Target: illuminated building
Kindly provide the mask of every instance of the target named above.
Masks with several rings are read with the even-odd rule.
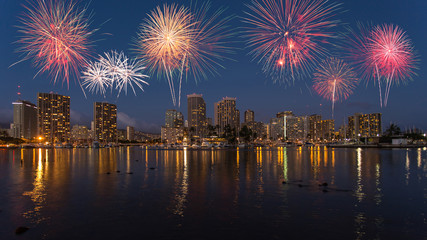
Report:
[[[134,127],[130,126],[127,126],[127,140],[130,141],[136,140],[135,139],[135,132]]]
[[[254,115],[254,111],[248,109],[248,110],[245,111],[244,116],[244,123],[248,123],[256,121],[255,120]]]
[[[22,138],[29,139],[36,138],[38,133],[37,128],[37,113],[38,113],[36,105],[30,102],[26,101],[19,100],[13,103],[13,122],[11,130],[11,136],[17,138]]]
[[[86,126],[78,125],[74,125],[71,130],[71,137],[72,141],[77,142],[82,142],[87,141],[90,137],[90,132]]]
[[[377,137],[381,136],[382,132],[382,119],[381,121],[382,114],[380,113],[364,114],[360,113],[356,113],[355,115],[348,117],[348,137],[352,139],[357,139],[361,137]]]
[[[175,110],[167,110],[165,116],[165,127],[171,127],[173,128],[178,127],[182,127],[184,123],[183,113],[182,115],[182,113]]]
[[[188,127],[190,128],[194,128],[194,134],[200,137],[200,136],[204,136],[207,130],[206,108],[206,104],[203,98],[203,95],[199,94],[189,94],[191,95],[187,95],[188,123]]]
[[[94,125],[95,129],[94,134],[96,140],[104,143],[115,142],[117,141],[117,109],[116,105],[104,102],[94,102]]]
[[[220,101],[214,104],[214,113],[215,125],[219,126],[219,133],[222,134],[224,133],[224,128],[228,125],[233,129],[239,130],[240,126],[240,113],[236,108],[236,98],[225,97]]]
[[[319,133],[319,127],[317,127],[318,122],[321,121],[322,118],[321,115],[314,114],[314,115],[309,116],[309,139],[313,141],[315,141],[318,139]]]
[[[169,144],[172,144],[181,143],[183,139],[184,135],[184,128],[180,127],[181,128],[167,127],[162,126],[161,129],[161,137],[162,141],[164,141]]]
[[[46,141],[53,142],[68,142],[70,139],[70,96],[64,96],[52,93],[38,93],[38,123],[39,133]]]
[[[184,134],[184,121],[182,113],[175,110],[167,110],[165,114],[165,126],[161,126],[161,139],[169,144],[174,144],[182,141]]]

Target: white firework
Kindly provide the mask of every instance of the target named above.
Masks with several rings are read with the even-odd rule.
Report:
[[[146,68],[140,60],[130,59],[122,52],[112,51],[109,53],[104,53],[105,56],[99,56],[99,60],[94,63],[90,63],[86,71],[83,72],[83,78],[84,80],[83,85],[93,93],[102,93],[105,97],[105,89],[109,88],[118,90],[117,98],[121,93],[123,89],[127,95],[128,86],[133,92],[136,96],[135,85],[144,91],[143,86],[144,84],[149,85],[144,79],[148,78],[148,75],[143,74],[143,72]]]
[[[93,93],[97,94],[99,93],[105,96],[106,89],[111,86],[111,81],[109,75],[109,69],[99,62],[90,62],[82,73],[82,81],[83,79],[82,86],[83,86],[87,89]]]

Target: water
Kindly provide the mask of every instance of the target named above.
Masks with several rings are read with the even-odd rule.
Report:
[[[427,151],[423,149],[329,149],[321,147],[242,150],[150,150],[135,147],[110,149],[54,149],[0,150],[0,239],[227,239],[427,239]],[[31,229],[18,237],[14,232],[18,226],[26,226]],[[325,182],[329,183],[327,188],[317,186]]]

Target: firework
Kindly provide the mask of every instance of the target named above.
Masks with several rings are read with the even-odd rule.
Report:
[[[69,88],[69,80],[72,75],[79,76],[79,69],[86,64],[86,58],[90,56],[90,43],[89,38],[94,31],[89,30],[89,21],[86,15],[86,8],[79,8],[71,1],[38,0],[33,4],[29,3],[29,5],[25,6],[26,14],[20,20],[23,26],[19,26],[19,32],[23,34],[17,42],[22,46],[17,50],[23,53],[23,58],[21,61],[32,59],[38,71],[36,75],[40,73],[47,72],[54,76],[54,84],[58,77],[62,77]]]
[[[350,29],[350,33],[347,37],[348,46],[346,51],[348,60],[355,65],[357,71],[367,82],[373,79],[378,85],[379,90],[380,106],[387,105],[389,93],[392,85],[404,82],[412,78],[417,60],[416,60],[411,42],[401,28],[391,25],[374,26],[369,25],[365,26],[359,24],[357,32]],[[383,98],[382,87],[385,81],[384,100]]]
[[[109,70],[105,65],[100,63],[101,62],[90,62],[86,67],[86,68],[82,73],[82,86],[84,86],[90,91],[97,94],[99,93],[105,96],[106,89],[111,86],[112,86],[112,82],[109,76]]]
[[[248,15],[242,20],[248,24],[246,35],[249,47],[254,49],[249,53],[262,65],[262,70],[276,81],[291,83],[296,79],[302,76],[306,76],[312,69],[313,64],[326,55],[327,51],[324,46],[330,39],[336,37],[329,30],[337,25],[338,21],[332,19],[335,15],[339,7],[339,4],[331,4],[326,0],[253,0],[252,5],[248,5],[250,11],[245,13]]]
[[[143,84],[149,85],[144,79],[148,78],[148,75],[143,74],[143,72],[146,68],[141,61],[134,59],[130,59],[122,52],[112,51],[109,53],[104,53],[105,57],[100,55],[98,61],[89,63],[85,71],[82,72],[83,86],[93,93],[102,93],[105,97],[106,88],[116,89],[118,92],[117,96],[118,98],[124,89],[126,96],[128,88],[131,88],[134,94],[136,95],[135,86],[139,87],[143,92]]]
[[[350,66],[343,61],[339,59],[335,58],[331,58],[322,62],[317,70],[314,74],[314,84],[313,88],[319,95],[328,100],[332,101],[332,117],[334,110],[335,102],[344,100],[348,98],[353,92],[357,85],[359,81],[356,74]]]
[[[138,33],[137,46],[136,50],[140,59],[142,59],[153,75],[156,71],[158,77],[166,77],[168,81],[171,94],[174,105],[176,105],[175,90],[173,78],[174,73],[181,65],[181,61],[184,57],[185,53],[189,47],[190,40],[194,34],[191,28],[192,16],[187,8],[174,5],[170,5],[164,4],[163,9],[159,6],[148,16],[141,25]]]
[[[196,81],[200,78],[207,78],[208,73],[215,74],[218,66],[222,66],[217,62],[224,59],[223,53],[230,53],[230,48],[225,46],[226,40],[230,35],[230,31],[225,25],[230,19],[230,17],[221,17],[223,10],[221,9],[208,16],[211,4],[207,3],[200,6],[194,6],[195,11],[183,6],[179,7],[176,5],[163,5],[163,8],[157,7],[141,25],[138,34],[138,38],[136,42],[138,57],[144,61],[153,75],[156,71],[159,78],[165,77],[168,81],[173,103],[176,107],[177,103],[175,85],[179,85],[178,96],[178,106],[180,105],[181,87],[183,77],[193,76]]]
[[[383,25],[374,27],[371,36],[368,40],[367,44],[371,54],[370,61],[374,63],[376,67],[376,71],[379,79],[384,78],[386,82],[384,101],[384,105],[387,106],[388,99],[391,87],[393,84],[397,84],[411,79],[414,74],[415,67],[417,61],[415,56],[413,47],[411,41],[400,27],[392,25],[385,24]]]

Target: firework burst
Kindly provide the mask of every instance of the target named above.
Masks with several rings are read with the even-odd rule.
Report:
[[[249,47],[254,49],[249,53],[262,65],[262,70],[275,81],[292,83],[301,76],[306,76],[312,69],[313,64],[317,62],[319,58],[327,55],[327,51],[324,47],[330,39],[336,37],[329,30],[337,25],[338,21],[332,19],[335,15],[339,7],[339,4],[331,4],[326,0],[253,0],[252,5],[248,5],[250,11],[245,13],[248,15],[242,20],[248,24],[246,35]]]
[[[314,74],[314,83],[313,87],[316,92],[321,96],[326,99],[332,101],[332,115],[333,117],[335,102],[337,101],[341,101],[346,99],[352,94],[358,83],[358,79],[356,74],[350,66],[343,61],[339,59],[335,58],[331,58],[322,62],[317,70]]]
[[[414,53],[414,49],[410,40],[402,29],[397,26],[391,25],[363,26],[360,23],[357,31],[349,30],[350,34],[347,37],[348,44],[346,54],[347,59],[355,66],[362,79],[368,82],[372,79],[378,84],[380,103],[380,107],[387,105],[390,90],[393,84],[403,83],[411,79],[415,72],[417,60]],[[384,95],[382,85],[385,85]]]
[[[135,86],[139,88],[143,91],[143,85],[149,85],[144,79],[148,78],[148,75],[143,74],[143,72],[146,68],[142,62],[135,59],[130,59],[122,52],[112,51],[109,53],[104,53],[105,57],[100,55],[98,62],[90,62],[82,73],[83,85],[87,89],[93,93],[100,93],[105,96],[106,89],[109,88],[118,90],[117,98],[118,98],[123,90],[127,96],[128,87],[130,88],[136,96]]]
[[[390,91],[392,85],[401,83],[411,79],[415,72],[416,65],[417,61],[415,56],[413,47],[411,41],[400,27],[390,24],[385,24],[383,25],[379,25],[374,28],[367,44],[371,54],[370,61],[374,63],[376,67],[376,72],[379,78],[377,79],[384,78],[386,83],[384,101],[384,105],[387,106],[388,99]]]
[[[109,70],[105,65],[100,63],[101,62],[90,62],[86,67],[86,68],[82,73],[82,86],[85,86],[90,92],[98,94],[98,93],[104,95],[105,97],[106,89],[111,86],[112,82],[109,76]]]
[[[156,71],[159,78],[164,77],[168,80],[169,86],[171,93],[173,104],[180,106],[181,88],[183,77],[188,78],[190,74],[196,81],[200,78],[207,78],[208,73],[213,74],[217,74],[217,67],[222,67],[218,61],[226,59],[223,54],[232,52],[230,48],[226,47],[226,39],[231,36],[231,32],[225,25],[231,18],[221,16],[223,9],[218,10],[212,14],[208,14],[210,9],[210,3],[206,3],[199,6],[194,5],[194,11],[190,8],[174,5],[163,5],[163,8],[157,7],[140,26],[136,43],[138,57],[144,61],[153,75]],[[178,85],[178,104],[176,96],[175,85]]]
[[[26,12],[20,20],[23,26],[19,26],[19,32],[23,34],[17,42],[22,46],[17,50],[23,53],[24,57],[21,61],[32,59],[38,71],[36,75],[40,73],[47,72],[54,76],[54,84],[59,77],[64,78],[63,83],[66,82],[69,88],[69,80],[71,76],[79,76],[79,69],[86,64],[86,58],[90,56],[90,43],[89,38],[95,30],[89,30],[89,21],[86,12],[87,8],[79,8],[71,1],[38,0],[33,4],[29,3],[25,6]]]

